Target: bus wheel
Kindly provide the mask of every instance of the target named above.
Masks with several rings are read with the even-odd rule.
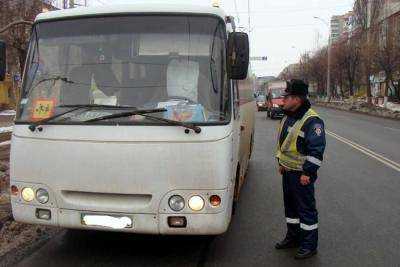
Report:
[[[237,169],[235,182],[234,193],[232,207],[232,217],[236,214],[237,204],[239,200],[240,188],[240,166],[238,166]]]
[[[250,142],[249,155],[249,159],[251,159],[253,151],[254,145],[254,131],[251,136]]]
[[[237,207],[237,199],[236,201],[234,197],[232,205],[231,217],[234,217],[236,213]]]

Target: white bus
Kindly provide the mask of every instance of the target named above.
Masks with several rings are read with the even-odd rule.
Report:
[[[150,234],[199,235],[217,235],[226,231],[231,220],[231,215],[248,167],[254,135],[254,119],[255,105],[251,88],[252,83],[248,81],[249,47],[247,34],[235,31],[233,19],[226,16],[220,8],[173,5],[134,4],[125,6],[107,6],[56,11],[40,14],[36,19],[33,27],[11,147],[11,198],[13,215],[16,221],[34,224],[51,225],[68,228],[119,231]]]

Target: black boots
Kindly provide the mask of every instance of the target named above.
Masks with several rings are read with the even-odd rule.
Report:
[[[300,248],[297,252],[295,256],[295,259],[306,259],[311,257],[317,254],[317,249],[313,250],[306,249],[302,248]]]
[[[279,250],[282,249],[286,249],[299,247],[299,242],[293,239],[285,238],[285,239],[277,243],[276,242],[275,248]]]
[[[294,239],[286,238],[285,239],[281,241],[278,243],[276,243],[275,248],[279,250],[283,249],[298,248],[300,245],[298,241]],[[313,250],[311,250],[303,248],[299,248],[294,258],[297,259],[306,259],[311,257],[317,254],[317,249]]]

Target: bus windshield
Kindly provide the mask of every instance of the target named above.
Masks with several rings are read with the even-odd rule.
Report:
[[[149,109],[158,108],[167,110],[153,115],[179,121],[202,123],[222,123],[230,120],[230,99],[226,73],[225,52],[226,35],[224,23],[216,18],[204,16],[133,16],[99,17],[37,23],[34,28],[31,40],[19,111],[16,119],[21,122],[29,122],[41,120],[66,111],[66,106],[77,105],[95,105],[128,106],[140,109]],[[120,109],[81,109],[58,118],[54,123],[80,123],[101,116],[111,115]],[[157,123],[140,116],[134,116],[126,118],[115,118],[112,122],[133,123],[137,121],[148,123]]]
[[[272,99],[281,98],[283,97],[284,89],[271,89],[271,97]]]

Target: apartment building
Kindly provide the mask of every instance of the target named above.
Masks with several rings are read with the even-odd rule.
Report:
[[[353,27],[353,19],[354,15],[352,11],[349,12],[343,15],[340,15],[332,16],[331,21],[331,38],[332,42],[336,42],[343,38],[347,37],[351,31]]]

